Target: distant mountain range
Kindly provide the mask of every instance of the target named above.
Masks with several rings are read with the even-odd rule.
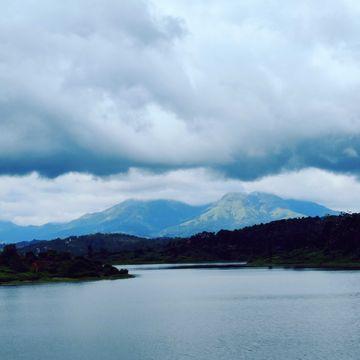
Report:
[[[339,213],[320,205],[312,202],[281,198],[271,194],[257,192],[249,194],[241,193],[228,193],[218,201],[207,205],[195,206],[172,200],[127,200],[104,211],[85,215],[75,220],[65,223],[50,223],[40,226],[20,226],[10,222],[0,222],[0,241],[4,243],[26,241],[37,239],[45,240],[57,238],[63,238],[74,235],[82,235],[96,233],[124,233],[144,237],[160,237],[189,236],[202,231],[217,231],[222,229],[231,230],[282,219],[312,216],[323,216],[327,214],[335,215]]]

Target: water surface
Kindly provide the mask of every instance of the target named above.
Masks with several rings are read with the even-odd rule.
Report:
[[[175,360],[179,359],[216,360],[262,359],[266,360],[315,359],[359,359],[360,349],[360,271],[338,271],[263,269],[165,269],[155,265],[148,270],[149,266],[133,266],[132,271],[140,276],[134,279],[96,282],[0,287],[0,360],[76,360],[80,359],[101,360]]]

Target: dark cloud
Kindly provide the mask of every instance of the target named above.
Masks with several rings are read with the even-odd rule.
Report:
[[[217,169],[233,177],[252,179],[289,170],[316,167],[332,171],[358,174],[360,167],[360,103],[357,98],[360,88],[359,5],[355,2],[329,1],[325,9],[317,3],[305,1],[298,4],[273,0],[264,5],[262,1],[227,2],[211,1],[185,5],[181,2],[145,1],[45,1],[26,2],[13,0],[1,2],[0,40],[0,174],[22,174],[34,171],[52,177],[72,171],[106,175],[124,171],[134,166],[155,171],[202,166]]]

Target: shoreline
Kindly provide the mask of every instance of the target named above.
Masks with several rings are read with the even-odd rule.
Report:
[[[172,263],[164,262],[150,262],[127,264],[131,266],[153,265],[154,267],[143,268],[143,270],[170,270],[203,269],[278,269],[301,270],[317,270],[340,271],[356,271],[360,270],[360,264],[348,263],[326,263],[320,264],[308,263],[263,263],[259,262],[253,263],[217,261],[203,261],[199,262],[176,262]],[[138,275],[128,274],[122,274],[117,276],[99,277],[69,278],[44,278],[36,280],[16,280],[5,282],[0,282],[0,287],[5,286],[40,285],[45,284],[71,283],[88,282],[106,280],[121,280],[134,278]],[[126,264],[114,264],[114,265],[121,266]],[[155,267],[154,265],[159,265],[159,267]]]
[[[360,270],[360,263],[309,263],[276,263],[258,262],[250,263],[230,261],[207,261],[177,262],[152,262],[132,263],[128,262],[119,264],[114,262],[114,266],[123,266],[121,265],[134,266],[159,265],[159,267],[148,268],[147,270],[156,269],[214,269],[218,268],[221,269],[242,268],[246,269],[255,268],[282,269],[292,269],[297,270],[305,269],[332,270]]]
[[[122,275],[106,277],[97,277],[75,278],[46,278],[35,280],[17,280],[5,282],[0,282],[0,288],[3,286],[12,286],[33,285],[52,284],[65,283],[69,283],[88,282],[106,280],[120,280],[134,278],[136,277],[136,275],[128,274],[122,274]]]

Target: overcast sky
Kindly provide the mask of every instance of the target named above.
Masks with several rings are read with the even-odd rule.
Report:
[[[302,1],[258,0],[188,0],[107,0],[2,0],[0,6],[0,194],[0,218],[26,224],[68,220],[87,212],[101,210],[127,198],[171,198],[194,203],[205,203],[217,199],[229,191],[267,191],[283,196],[316,201],[336,209],[360,212],[360,3],[355,0]]]

